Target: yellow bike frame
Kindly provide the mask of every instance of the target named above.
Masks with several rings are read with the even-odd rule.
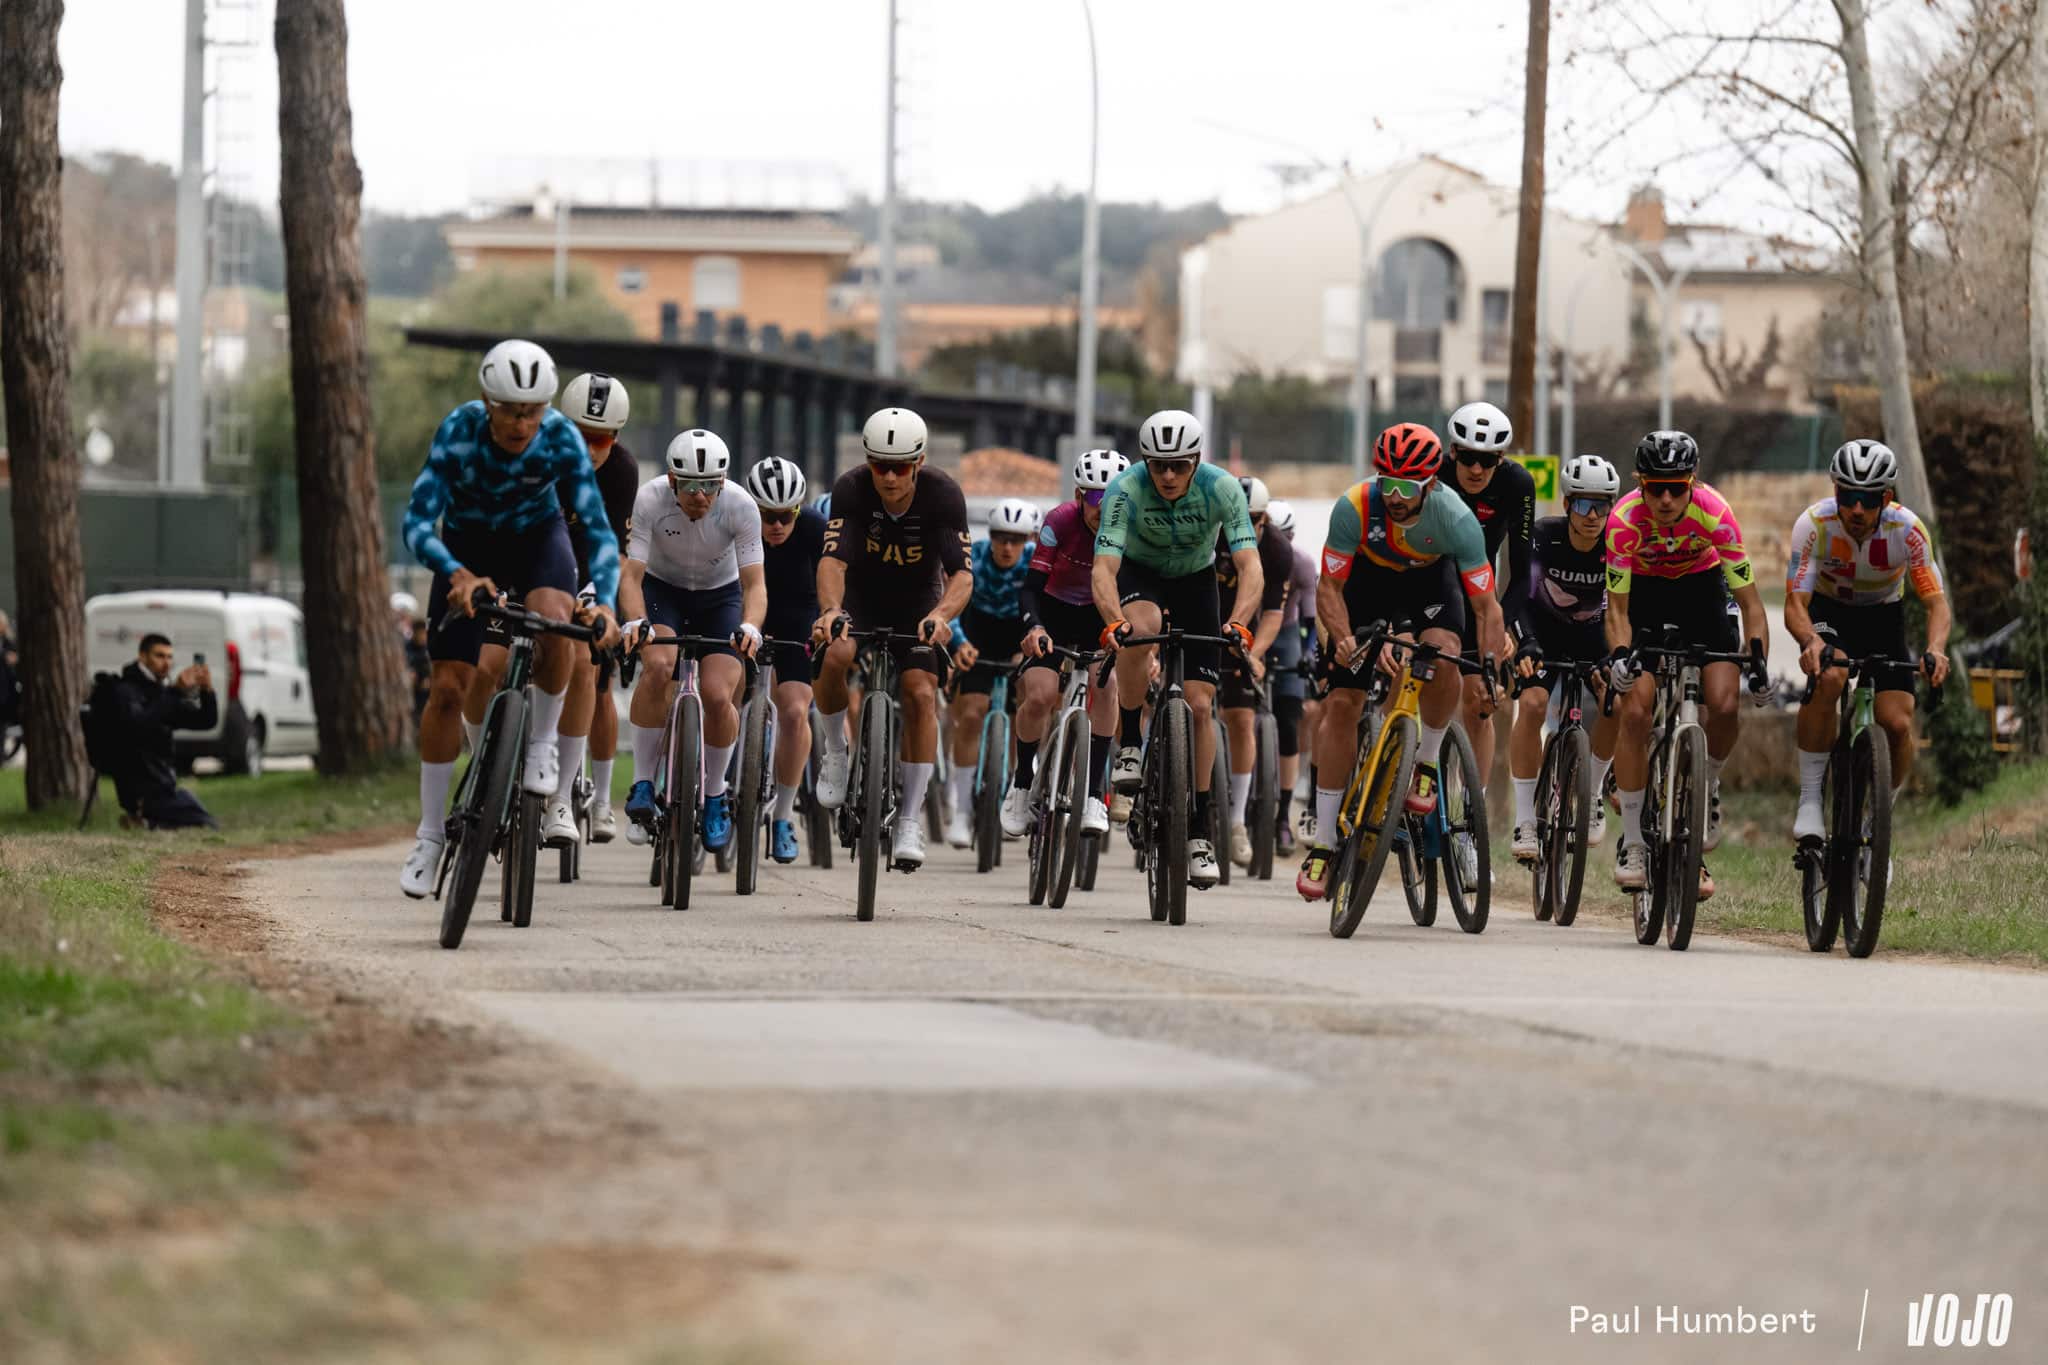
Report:
[[[1369,752],[1362,761],[1356,764],[1339,810],[1338,833],[1340,838],[1347,838],[1372,814],[1364,809],[1373,776],[1382,762],[1393,726],[1389,722],[1400,716],[1406,715],[1420,724],[1419,699],[1424,680],[1416,676],[1410,666],[1411,652],[1403,650],[1400,668],[1394,684],[1394,700],[1378,727]],[[1378,821],[1383,825],[1387,812],[1381,810]],[[1390,800],[1400,793],[1390,793]]]

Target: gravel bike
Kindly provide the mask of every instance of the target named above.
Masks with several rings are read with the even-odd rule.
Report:
[[[1161,668],[1159,692],[1143,747],[1144,783],[1135,795],[1126,831],[1147,878],[1148,902],[1152,920],[1177,926],[1185,924],[1188,881],[1188,847],[1194,802],[1192,709],[1185,697],[1185,648],[1190,645],[1216,645],[1235,650],[1236,641],[1227,637],[1187,633],[1169,624],[1157,634],[1126,637],[1122,649],[1158,645]],[[1227,784],[1223,791],[1210,790],[1210,811],[1227,799]]]
[[[731,649],[729,638],[694,635],[642,636],[639,647],[672,647],[677,651],[670,678],[676,687],[664,722],[658,766],[653,778],[658,808],[653,831],[650,884],[661,888],[660,903],[681,911],[689,907],[693,879],[705,860],[700,827],[704,782],[703,730],[704,708],[698,685],[700,657],[707,652]],[[742,659],[746,679],[744,696],[752,697],[759,670],[753,660]]]
[[[1602,661],[1546,660],[1540,665],[1553,690],[1552,704],[1560,722],[1545,739],[1534,800],[1539,849],[1531,868],[1534,917],[1566,928],[1574,922],[1580,903],[1589,844],[1589,822],[1600,795],[1593,791],[1590,733],[1585,724],[1589,679],[1605,670]],[[1603,703],[1603,715],[1611,708],[1613,695],[1610,688]]]
[[[1088,711],[1091,684],[1088,672],[1097,655],[1056,646],[1049,652],[1063,660],[1060,669],[1061,700],[1043,741],[1031,788],[1031,823],[1028,850],[1030,904],[1063,908],[1073,882],[1083,840],[1082,824],[1090,791],[1091,734]],[[1113,664],[1106,661],[1092,686],[1106,686]]]
[[[983,660],[975,665],[993,674],[987,709],[981,727],[971,791],[971,841],[976,853],[976,872],[985,874],[1001,864],[1004,836],[1000,821],[1001,805],[1009,788],[1012,762],[1011,745],[1010,688],[1021,663]],[[932,790],[940,790],[935,772]]]
[[[837,812],[839,839],[857,857],[857,917],[861,922],[873,920],[878,877],[885,860],[900,870],[915,871],[915,866],[897,864],[885,848],[899,812],[899,752],[902,729],[898,686],[900,670],[892,645],[917,641],[915,636],[887,627],[855,630],[843,614],[833,624],[832,639],[851,638],[859,644],[856,662],[866,680],[856,742],[852,750],[846,798]],[[935,645],[921,644],[939,655],[943,669],[945,652]]]

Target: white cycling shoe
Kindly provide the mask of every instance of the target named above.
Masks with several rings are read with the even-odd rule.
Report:
[[[1188,841],[1188,884],[1197,889],[1209,889],[1218,883],[1220,870],[1212,843],[1206,838],[1193,838]]]
[[[1134,802],[1131,794],[1124,792],[1114,792],[1107,809],[1110,820],[1118,824],[1127,824],[1131,815]]]
[[[1134,791],[1143,785],[1143,752],[1137,745],[1120,748],[1111,766],[1110,784],[1120,791]]]
[[[1020,838],[1029,830],[1031,823],[1031,794],[1029,788],[1012,786],[1004,795],[999,816],[1000,825],[1005,836],[1013,839]]]
[[[1253,849],[1247,825],[1238,824],[1232,827],[1230,835],[1230,849],[1232,861],[1237,864],[1248,868],[1252,860]]]
[[[1511,846],[1512,856],[1519,861],[1532,862],[1537,858],[1539,850],[1538,827],[1534,821],[1515,824]]]
[[[820,765],[815,793],[819,805],[826,810],[837,810],[845,800],[850,770],[850,750],[833,751],[828,745]]]
[[[594,844],[600,844],[612,841],[617,836],[617,821],[609,801],[593,802],[590,815],[591,831],[591,839]]]
[[[1723,825],[1721,803],[1717,785],[1710,791],[1708,818],[1702,847],[1706,851],[1716,850],[1722,841]]]
[[[906,812],[900,816],[894,832],[892,851],[892,859],[895,863],[911,868],[921,867],[926,855],[926,839],[922,824],[916,815]]]
[[[1646,848],[1642,843],[1624,846],[1614,872],[1616,885],[1623,890],[1635,891],[1644,889],[1647,881],[1646,864]]]
[[[522,780],[522,789],[531,794],[549,796],[554,794],[559,787],[558,749],[555,741],[529,741],[526,750]]]
[[[1827,830],[1821,805],[1817,800],[1810,804],[1803,801],[1798,804],[1793,833],[1796,843],[1809,838],[1825,840]]]
[[[1110,824],[1110,818],[1108,810],[1099,798],[1091,797],[1086,800],[1082,814],[1082,829],[1084,834],[1088,833],[1107,834]]]
[[[446,840],[422,834],[417,839],[403,866],[400,879],[401,890],[408,898],[421,899],[432,894],[436,875]]]
[[[956,849],[965,849],[972,845],[972,835],[970,823],[966,813],[956,808],[949,812],[945,835],[947,844]]]
[[[580,835],[569,803],[558,801],[552,805],[542,829],[542,840],[545,847],[562,848],[572,846],[580,841]]]
[[[1607,815],[1604,802],[1597,802],[1594,809],[1589,814],[1587,836],[1588,847],[1596,847],[1602,844],[1606,835]]]

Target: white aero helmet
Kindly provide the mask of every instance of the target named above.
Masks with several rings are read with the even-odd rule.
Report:
[[[1037,506],[1027,500],[1012,497],[1003,499],[994,505],[987,518],[987,529],[992,534],[1011,534],[1025,536],[1036,536],[1042,524],[1043,514]]]
[[[391,595],[389,603],[390,609],[395,613],[402,614],[409,618],[419,618],[419,604],[411,594],[399,590]]]
[[[1163,410],[1149,416],[1141,426],[1139,444],[1141,458],[1148,461],[1159,459],[1202,459],[1204,435],[1201,422],[1191,414],[1180,410]]]
[[[1865,439],[1848,441],[1836,450],[1830,462],[1830,474],[1835,484],[1856,489],[1891,489],[1897,484],[1898,463],[1894,452],[1881,442]]]
[[[558,407],[577,425],[615,433],[626,425],[630,415],[630,400],[624,383],[612,376],[599,373],[586,373],[571,380],[562,392]]]
[[[1284,500],[1270,500],[1267,506],[1268,525],[1274,529],[1291,536],[1296,526],[1296,515],[1291,503]]]
[[[665,457],[667,472],[674,478],[686,480],[720,478],[727,476],[731,462],[729,449],[720,437],[707,430],[695,429],[678,434],[668,446]]]
[[[1082,452],[1076,459],[1072,473],[1074,485],[1083,490],[1105,489],[1112,480],[1129,468],[1130,461],[1119,452],[1109,449],[1095,449]]]
[[[758,461],[748,472],[744,481],[745,488],[760,506],[778,510],[792,509],[801,506],[807,490],[807,482],[801,468],[790,461],[775,456]]]
[[[1262,479],[1245,475],[1239,481],[1246,498],[1249,513],[1255,515],[1268,512],[1270,503],[1270,493]]]
[[[1572,457],[1565,465],[1561,477],[1562,492],[1565,497],[1586,496],[1612,499],[1618,496],[1620,488],[1620,476],[1615,467],[1601,457],[1590,455]]]
[[[558,376],[553,362],[545,350],[531,341],[508,339],[497,344],[486,353],[479,370],[481,389],[487,400],[503,403],[548,403],[554,399],[558,386]]]
[[[926,452],[928,429],[924,419],[910,409],[893,407],[879,410],[867,419],[861,436],[868,457],[884,461],[907,462],[921,458]]]
[[[1459,449],[1495,453],[1505,452],[1512,441],[1512,427],[1506,414],[1493,404],[1485,401],[1474,401],[1461,406],[1453,412],[1447,425],[1447,444],[1454,452]]]

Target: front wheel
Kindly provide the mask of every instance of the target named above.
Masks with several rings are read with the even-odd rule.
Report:
[[[1218,868],[1218,886],[1229,886],[1232,876],[1233,860],[1232,856],[1229,791],[1231,774],[1228,733],[1218,714],[1212,724],[1215,742],[1211,765],[1208,809],[1209,813],[1208,829],[1199,832],[1209,838]]]
[[[532,917],[540,833],[543,816],[543,797],[522,790],[517,793],[516,822],[508,841],[505,859],[508,879],[517,870],[516,887],[512,908],[512,922],[516,928],[530,927]]]
[[[768,744],[770,706],[766,695],[755,695],[742,713],[742,747],[733,806],[732,845],[736,895],[752,895],[756,889]]]
[[[1661,870],[1664,896],[1667,905],[1666,934],[1668,946],[1676,952],[1688,948],[1694,927],[1708,801],[1709,779],[1705,732],[1695,726],[1682,730],[1677,743],[1672,789],[1671,833]]]
[[[1051,810],[1046,814],[1051,841],[1051,882],[1047,898],[1050,908],[1063,909],[1074,878],[1083,840],[1082,825],[1088,802],[1089,732],[1087,717],[1077,710],[1068,717],[1059,768],[1049,791]]]
[[[1401,876],[1404,895],[1413,922],[1420,927],[1431,927],[1437,918],[1438,881],[1436,859],[1425,856],[1422,823],[1410,817],[1402,821],[1402,833],[1396,843],[1396,861]]]
[[[1439,762],[1438,813],[1442,822],[1439,849],[1445,893],[1461,928],[1470,935],[1483,932],[1489,915],[1491,879],[1486,802],[1476,757],[1462,726],[1454,722],[1445,736],[1445,751]]]
[[[1272,880],[1275,867],[1279,794],[1277,721],[1269,712],[1260,712],[1255,721],[1256,746],[1248,821],[1252,853],[1248,876],[1258,880]]]
[[[1554,910],[1554,922],[1560,926],[1572,925],[1579,907],[1588,852],[1588,830],[1593,801],[1591,752],[1588,733],[1575,725],[1565,733],[1564,743],[1558,745],[1558,760],[1553,775],[1555,790],[1552,807],[1538,807],[1553,811],[1549,828],[1543,832],[1545,869],[1550,882],[1548,898]]]
[[[1000,811],[1005,791],[1009,734],[1007,718],[992,709],[981,730],[981,750],[972,795],[977,873],[988,873],[998,865],[1004,836],[1000,823]]]
[[[439,941],[443,949],[456,949],[462,941],[498,829],[503,820],[523,748],[517,741],[524,723],[524,701],[517,693],[507,692],[492,704],[462,786],[462,795],[448,822],[449,845],[444,856],[455,860],[444,900]]]
[[[858,864],[857,919],[866,922],[874,919],[878,875],[887,852],[884,845],[886,807],[889,799],[888,786],[890,782],[888,700],[870,697],[862,709],[861,726],[860,783],[861,802],[857,857]],[[903,812],[903,818],[917,819],[916,812]]]
[[[667,757],[663,828],[665,836],[663,859],[672,894],[666,900],[676,910],[689,908],[692,880],[697,868],[696,820],[698,812],[701,757],[702,715],[696,696],[686,695],[678,699]]]
[[[1838,865],[1840,916],[1845,946],[1851,958],[1868,958],[1877,946],[1887,892],[1890,867],[1891,778],[1888,742],[1882,730],[1866,729],[1856,740],[1853,765],[1853,790],[1847,826],[1836,831],[1839,842],[1850,852]]]
[[[1330,931],[1334,937],[1350,938],[1362,921],[1402,819],[1402,805],[1413,774],[1418,736],[1416,719],[1401,714],[1388,723],[1396,728],[1378,747],[1378,762],[1368,775],[1358,820],[1347,841],[1342,880],[1333,877]]]
[[[1828,953],[1835,944],[1841,924],[1841,907],[1835,888],[1840,837],[1853,827],[1847,813],[1852,794],[1851,763],[1847,749],[1838,744],[1830,755],[1822,780],[1822,807],[1836,840],[1810,840],[1794,854],[1800,877],[1802,917],[1809,950]]]
[[[1144,794],[1151,842],[1144,854],[1153,918],[1177,926],[1186,922],[1188,847],[1193,798],[1192,769],[1192,712],[1185,700],[1175,699],[1164,704],[1155,720],[1157,731],[1148,750],[1150,785]]]

